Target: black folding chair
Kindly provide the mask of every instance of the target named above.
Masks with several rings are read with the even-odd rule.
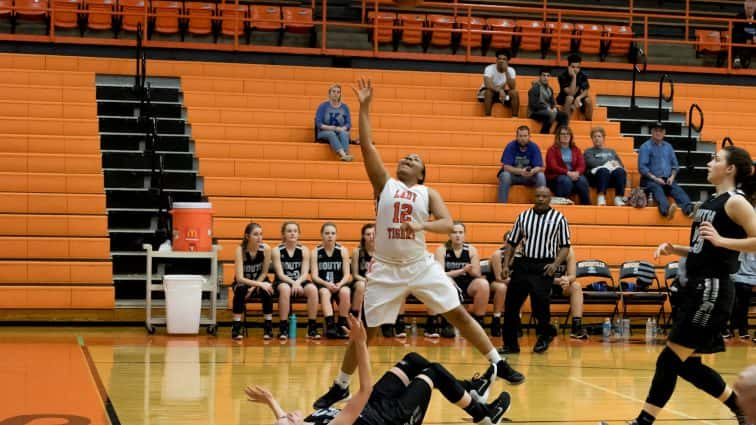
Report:
[[[593,259],[589,260],[583,260],[576,263],[576,278],[582,282],[587,278],[598,279],[602,280],[593,280],[587,283],[583,283],[583,301],[584,305],[605,305],[611,307],[611,311],[610,321],[613,322],[614,318],[619,312],[618,307],[620,296],[617,290],[616,284],[607,263],[600,260]],[[603,311],[584,311],[584,316],[599,317],[604,317],[606,313]]]
[[[661,282],[656,275],[655,266],[651,263],[644,261],[629,261],[621,264],[620,275],[620,291],[623,307],[623,317],[654,317],[658,323],[666,323],[667,317],[664,309],[669,296],[669,290],[665,282]],[[644,306],[659,307],[651,310],[646,308],[635,311],[628,311],[629,306]]]

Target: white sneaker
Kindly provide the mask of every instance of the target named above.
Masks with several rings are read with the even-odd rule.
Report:
[[[597,201],[597,205],[601,206],[605,206],[606,204],[606,200],[604,195],[598,195]]]
[[[614,201],[614,205],[617,206],[624,206],[625,204],[623,197],[617,196],[615,196]]]

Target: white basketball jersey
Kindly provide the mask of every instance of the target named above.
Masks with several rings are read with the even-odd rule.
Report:
[[[390,178],[383,187],[377,202],[376,227],[376,244],[374,257],[382,262],[398,264],[410,263],[423,258],[426,254],[426,245],[424,232],[401,231],[400,227],[402,222],[425,223],[429,217],[429,199],[427,187],[423,185],[416,185],[410,188],[400,181]]]

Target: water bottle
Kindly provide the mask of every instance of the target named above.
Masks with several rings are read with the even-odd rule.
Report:
[[[418,331],[417,319],[413,317],[411,324],[411,336],[416,338]]]
[[[652,341],[653,337],[653,326],[652,319],[648,317],[646,322],[645,329],[645,339],[646,343],[648,343]]]
[[[292,312],[289,318],[289,339],[294,340],[296,339],[297,333],[297,318],[294,312]]]
[[[614,335],[619,338],[620,337],[622,336],[622,325],[621,320],[620,318],[616,318],[614,324]]]
[[[610,339],[612,331],[612,327],[611,322],[609,318],[605,318],[605,319],[602,326],[602,336],[604,341],[608,341]]]
[[[652,318],[651,322],[652,326],[652,339],[654,340],[656,339],[658,335],[657,322],[655,318]]]
[[[647,206],[655,206],[655,200],[652,193],[649,193],[647,201]]]
[[[630,320],[628,319],[623,319],[622,322],[622,335],[625,340],[629,339],[630,333]]]

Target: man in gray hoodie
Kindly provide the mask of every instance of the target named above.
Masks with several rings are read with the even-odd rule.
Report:
[[[559,127],[567,125],[569,116],[566,113],[557,109],[553,91],[548,82],[551,72],[550,68],[541,68],[539,79],[533,82],[531,88],[528,92],[528,117],[542,124],[541,133],[546,134],[550,133],[551,126],[555,120]]]

